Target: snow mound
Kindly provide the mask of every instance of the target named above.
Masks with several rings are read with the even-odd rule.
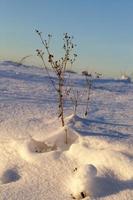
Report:
[[[71,128],[67,123],[65,127],[60,127],[56,130],[55,130],[49,134],[49,135],[45,137],[45,140],[46,144],[50,145],[51,146],[56,146],[58,150],[65,151],[63,150],[68,150],[71,145],[76,142],[76,141],[79,137],[79,136],[75,130]]]
[[[67,154],[71,157],[76,158],[80,164],[84,164],[91,163],[101,170],[108,169],[109,169],[115,172],[119,178],[124,180],[133,178],[133,161],[131,156],[119,150],[114,150],[113,148],[105,147],[103,146],[101,149],[102,144],[101,145],[100,143],[100,148],[94,146],[90,145],[89,141],[93,140],[91,137],[87,139],[86,140],[86,141],[81,138],[80,137],[79,143],[76,143],[72,144]],[[105,140],[103,138],[103,145],[105,142]],[[102,143],[102,141],[102,140],[98,141]],[[78,158],[77,156],[78,154]]]
[[[71,185],[72,194],[73,198],[80,199],[85,198],[87,196],[92,196],[92,191],[91,193],[93,186],[94,188],[94,179],[97,173],[97,170],[95,166],[91,164],[87,164],[80,167],[81,168],[76,169],[72,178]]]
[[[15,145],[17,150],[22,158],[27,161],[30,162],[38,162],[42,160],[43,158],[43,153],[50,152],[58,150],[57,149],[56,145],[52,146],[47,145],[44,141],[38,141],[32,138],[31,138],[29,139],[28,139],[24,141],[18,142],[20,141],[16,141],[16,145]]]
[[[55,145],[53,146],[49,146],[43,141],[38,141],[32,138],[31,138],[27,144],[29,149],[29,151],[33,152],[34,153],[40,153],[47,152],[51,151],[56,150],[56,146]]]
[[[55,155],[57,151],[58,152],[63,152],[69,149],[72,144],[78,139],[78,135],[75,134],[76,132],[70,128],[68,127],[60,127],[56,130],[58,131],[54,131],[45,137],[43,140],[35,139],[31,137],[27,139],[20,141],[16,140],[14,145],[17,150],[22,158],[27,161],[30,162],[38,162],[42,160],[44,155],[42,155],[48,153],[53,152]],[[66,133],[67,135],[67,143],[66,140]]]

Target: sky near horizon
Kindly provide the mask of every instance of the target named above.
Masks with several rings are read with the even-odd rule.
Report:
[[[76,52],[78,55],[75,65],[75,70],[88,70],[92,72],[97,71],[109,75],[118,75],[121,73],[125,72],[129,74],[133,72],[133,0],[0,0],[0,60],[13,60],[17,61],[27,55],[34,55],[28,59],[33,64],[40,64],[41,63],[35,54],[35,50],[41,47],[39,39],[33,30],[38,29],[42,31],[44,35],[50,33],[53,35],[53,45],[58,55],[63,44],[61,43],[63,32],[67,32],[74,36],[74,40],[77,45]]]

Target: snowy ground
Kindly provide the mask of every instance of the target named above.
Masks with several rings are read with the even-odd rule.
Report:
[[[68,145],[65,144],[65,130],[60,127],[60,122],[57,118],[57,97],[44,70],[39,68],[32,67],[18,66],[10,62],[1,62],[0,65],[0,155],[0,200],[69,200],[73,198],[91,200],[133,200],[133,84],[109,79],[98,80],[94,82],[93,90],[90,103],[89,116],[84,118],[85,103],[84,84],[83,77],[78,75],[71,75],[74,82],[74,87],[83,93],[78,109],[77,116],[72,115],[72,106],[70,101],[66,101],[65,107],[67,128],[68,132]]]

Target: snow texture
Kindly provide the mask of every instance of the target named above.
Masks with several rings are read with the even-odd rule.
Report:
[[[87,196],[92,196],[92,190],[95,186],[94,185],[94,179],[97,173],[97,170],[94,165],[89,164],[85,164],[87,165],[79,166],[81,167],[77,169],[77,168],[73,171],[75,171],[73,178],[74,179],[70,182],[72,183],[71,188],[72,192],[72,196],[77,199],[82,199],[83,197],[85,198]]]
[[[85,82],[83,76],[76,74],[72,74],[70,80],[70,86],[73,82],[74,89],[79,91],[79,104],[76,115],[73,115],[73,106],[71,101],[66,96],[65,103],[65,117],[66,126],[62,129],[60,121],[57,117],[57,106],[58,98],[56,93],[50,82],[45,70],[42,68],[19,65],[10,61],[0,62],[0,158],[0,200],[70,200],[74,199],[99,200],[133,200],[133,83],[122,80],[104,78],[93,81],[93,88],[89,105],[89,114],[85,119],[84,115],[86,102],[86,97]],[[65,143],[65,139],[66,129],[68,136],[68,144]],[[57,80],[51,72],[50,72],[56,85]]]

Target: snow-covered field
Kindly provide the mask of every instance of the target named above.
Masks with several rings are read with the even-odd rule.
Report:
[[[133,84],[111,79],[107,79],[95,80],[93,88],[88,117],[84,118],[85,104],[84,84],[83,77],[79,75],[73,74],[72,79],[74,83],[74,87],[79,90],[82,95],[76,116],[73,115],[72,106],[70,101],[66,101],[65,105],[66,123],[68,134],[68,145],[65,144],[65,130],[61,128],[60,121],[57,117],[57,96],[46,74],[44,69],[34,67],[18,66],[10,62],[1,62],[0,65],[0,200],[69,200],[74,198],[78,199],[95,200],[133,200]]]

